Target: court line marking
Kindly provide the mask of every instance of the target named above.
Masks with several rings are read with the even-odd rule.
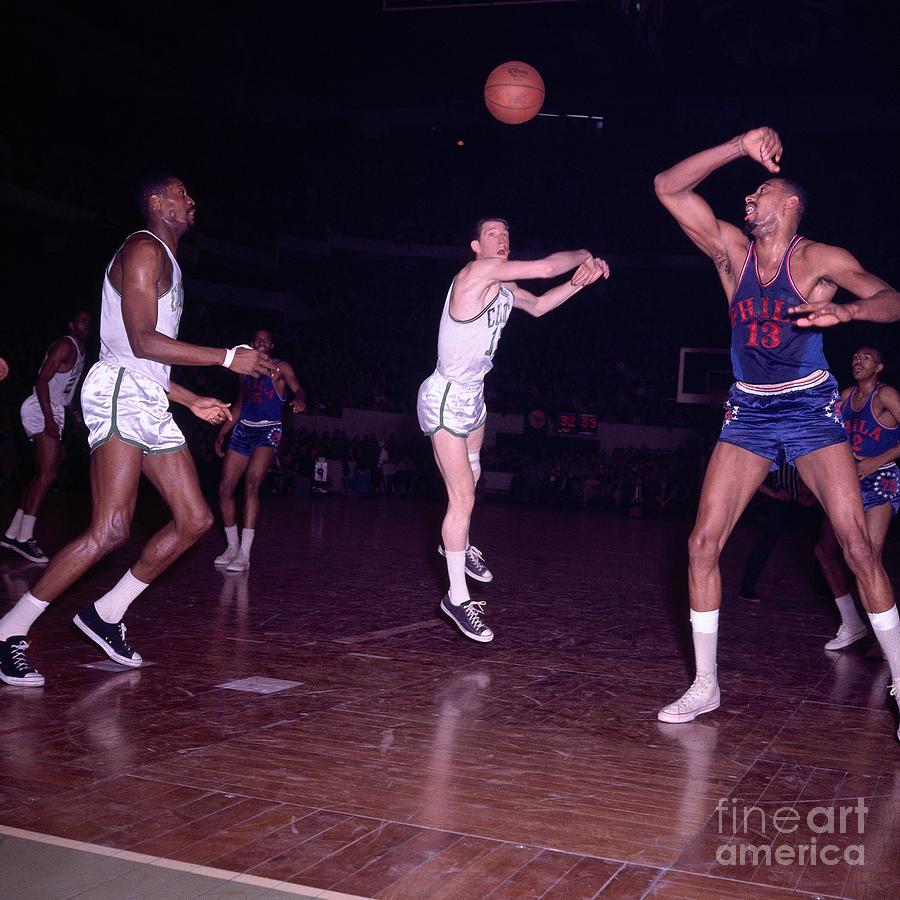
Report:
[[[388,629],[385,629],[334,639],[335,643],[358,643],[383,637],[388,637],[392,636],[440,626],[444,624],[441,620],[435,618],[430,620],[420,622]]]
[[[227,881],[274,889],[290,894],[304,895],[322,900],[371,900],[364,897],[272,879],[196,864],[88,843],[26,830],[0,824],[0,834],[50,845],[138,863],[142,863],[166,869],[215,878]]]

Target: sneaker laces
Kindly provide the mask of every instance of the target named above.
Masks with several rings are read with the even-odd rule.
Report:
[[[709,675],[696,676],[694,681],[687,691],[672,705],[679,711],[683,711],[688,708],[689,704],[693,701],[700,698],[704,694],[710,691],[714,683],[713,676]]]
[[[486,627],[485,623],[481,620],[480,616],[484,614],[484,608],[487,601],[479,601],[471,600],[464,605],[464,607],[468,618],[474,629],[479,630]]]
[[[23,640],[17,644],[10,644],[12,663],[15,668],[21,670],[32,669],[25,655],[25,651],[30,646],[28,642]]]
[[[483,560],[483,555],[481,551],[476,547],[474,545],[470,545],[466,551],[467,555],[470,555],[474,557],[479,560]]]
[[[117,628],[118,626],[119,635],[123,648],[128,651],[129,655],[133,654],[132,648],[128,644],[125,638],[125,633],[127,629],[123,622],[119,622]]]
[[[889,691],[890,696],[896,697],[898,700],[898,704],[900,704],[900,679],[896,679],[892,684]]]

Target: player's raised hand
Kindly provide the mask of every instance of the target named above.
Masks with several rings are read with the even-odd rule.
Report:
[[[605,260],[600,258],[588,257],[576,270],[572,277],[571,282],[572,286],[585,286],[593,283],[600,278],[609,278],[609,267]]]
[[[214,398],[206,397],[198,397],[188,405],[192,412],[199,418],[213,425],[220,425],[232,419],[229,404]]]
[[[781,140],[777,132],[766,125],[746,132],[740,138],[742,151],[765,167],[769,172],[776,173],[780,171],[780,161],[783,150]]]

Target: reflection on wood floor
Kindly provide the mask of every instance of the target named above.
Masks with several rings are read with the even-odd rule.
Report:
[[[477,508],[472,534],[494,574],[494,583],[473,586],[497,638],[486,646],[467,641],[435,612],[447,578],[436,549],[441,508],[395,498],[277,498],[264,498],[250,573],[227,575],[212,568],[223,538],[211,532],[136,602],[127,616],[129,640],[148,662],[141,670],[118,671],[69,626],[72,614],[115,582],[159,517],[152,498],[143,498],[131,543],[93,571],[37,621],[29,656],[48,679],[44,689],[0,688],[0,823],[65,838],[365,897],[490,898],[900,896],[900,755],[885,663],[860,646],[834,654],[822,649],[838,624],[830,602],[812,595],[810,545],[798,534],[783,538],[761,580],[759,605],[737,601],[737,583],[754,531],[741,524],[725,553],[720,648],[721,709],[684,726],[659,723],[655,711],[681,693],[691,677],[684,564],[688,523],[631,520],[582,511],[491,505]],[[39,523],[41,545],[52,554],[87,519],[78,497],[55,497]],[[0,550],[4,609],[36,579],[39,570]],[[896,582],[896,530],[884,554]]]

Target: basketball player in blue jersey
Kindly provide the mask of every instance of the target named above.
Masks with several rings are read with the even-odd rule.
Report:
[[[656,195],[691,240],[713,260],[728,301],[732,333],[732,360],[736,379],[726,404],[724,423],[705,475],[695,526],[689,541],[689,588],[697,678],[683,696],[659,712],[661,721],[680,723],[717,708],[721,702],[715,661],[721,592],[720,553],[735,524],[768,472],[784,459],[793,463],[828,515],[892,672],[891,693],[900,699],[900,623],[890,584],[866,529],[856,467],[843,426],[836,383],[828,371],[819,330],[799,327],[795,317],[826,310],[839,286],[854,294],[852,317],[882,321],[896,300],[896,292],[861,266],[846,250],[805,239],[796,234],[805,206],[805,192],[794,182],[779,176],[782,145],[777,132],[762,126],[694,155],[655,177]],[[695,188],[714,171],[746,155],[762,165],[772,175],[745,198],[744,230],[718,219]]]
[[[487,413],[483,397],[485,375],[491,370],[499,339],[513,307],[540,317],[560,305],[584,287],[609,274],[608,265],[585,250],[561,251],[539,260],[509,260],[510,238],[506,220],[486,217],[477,223],[470,246],[476,257],[455,276],[447,293],[439,328],[437,368],[420,386],[417,407],[420,428],[431,438],[434,455],[448,494],[448,507],[443,522],[441,552],[446,558],[450,587],[439,606],[466,637],[479,642],[491,642],[494,632],[483,622],[484,602],[470,599],[465,574],[484,582],[492,579],[480,552],[468,542],[469,527],[480,470],[480,455]],[[574,270],[572,278],[539,296],[517,285],[517,280],[553,278]]]
[[[215,451],[224,461],[218,495],[227,543],[226,549],[213,563],[229,572],[242,572],[248,569],[258,513],[260,486],[275,458],[282,435],[282,413],[288,388],[294,396],[290,403],[292,413],[301,413],[306,409],[305,394],[291,365],[285,361],[272,359],[273,375],[241,376],[239,396],[231,408],[231,418],[222,425],[215,442]],[[255,332],[251,344],[254,349],[270,356],[275,343],[270,331],[260,329]],[[239,542],[236,515],[235,491],[242,476],[244,480],[243,528]],[[231,436],[226,453],[223,447],[230,432]]]
[[[892,387],[880,382],[878,377],[884,368],[882,353],[874,347],[862,346],[852,356],[852,370],[856,386],[845,388],[841,395],[844,424],[857,469],[868,533],[880,559],[892,518],[900,509],[900,472],[896,461],[900,456],[900,393]],[[858,614],[851,591],[850,579],[833,529],[826,518],[816,548],[816,554],[834,596],[841,620],[837,635],[825,644],[826,650],[838,650],[849,646],[868,635],[868,628]]]
[[[169,380],[170,365],[221,365],[241,374],[272,374],[267,355],[251,348],[214,349],[176,340],[183,303],[182,274],[175,257],[180,239],[195,223],[195,205],[181,180],[170,175],[150,176],[139,187],[138,198],[147,227],[127,237],[105,272],[101,298],[100,358],[87,375],[81,393],[82,413],[89,432],[93,510],[89,528],[54,557],[43,576],[0,620],[0,681],[17,686],[40,687],[45,679],[26,658],[28,630],[43,611],[93,565],[127,541],[142,473],[155,486],[172,512],[173,519],[149,540],[135,564],[107,594],[78,611],[73,623],[110,658],[126,667],[141,666],[142,658],[125,640],[124,614],[132,601],[210,527],[214,519],[201,493],[195,465],[168,407],[171,401],[187,406],[200,419],[219,426],[230,414],[227,402],[201,397]]]
[[[91,331],[91,314],[83,310],[77,312],[69,323],[69,333],[55,341],[47,351],[32,392],[21,405],[21,419],[25,432],[34,447],[36,473],[26,488],[20,505],[0,542],[0,546],[13,551],[33,563],[44,565],[49,561],[34,537],[36,518],[46,496],[56,479],[63,455],[62,436],[65,420],[65,409],[71,406],[84,365],[86,341]]]

